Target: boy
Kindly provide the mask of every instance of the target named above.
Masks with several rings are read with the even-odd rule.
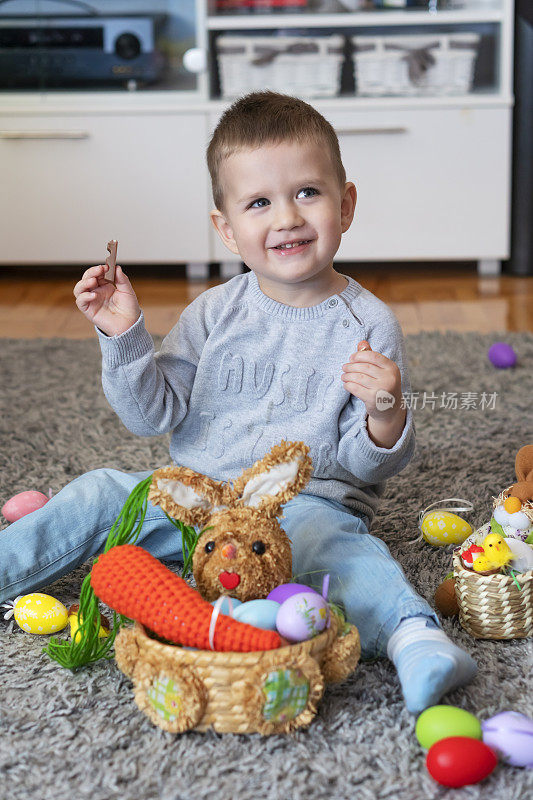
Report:
[[[324,572],[330,573],[330,598],[344,606],[348,619],[358,625],[364,658],[388,654],[396,666],[408,709],[414,714],[439,701],[443,694],[471,679],[476,669],[473,659],[446,639],[430,606],[416,594],[383,542],[367,533],[387,478],[399,472],[414,454],[414,429],[410,411],[401,408],[401,393],[409,388],[401,330],[391,310],[355,281],[336,272],[332,264],[343,234],[353,221],[356,187],[346,180],[335,133],[327,121],[306,102],[271,92],[256,92],[238,101],[222,115],[207,152],[216,208],[210,216],[221,239],[252,271],[205,292],[186,308],[156,356],[133,287],[119,266],[113,285],[104,279],[104,265],[89,268],[74,289],[78,308],[97,328],[103,355],[103,389],[110,403],[130,431],[144,436],[172,432],[170,450],[173,461],[220,480],[232,479],[284,438],[309,444],[315,472],[306,490],[285,506],[282,524],[292,543],[293,571],[299,580],[320,586]],[[73,481],[36,513],[11,525],[9,535],[0,537],[0,584],[8,597],[44,585],[101,550],[111,526],[130,491],[149,472],[132,474],[98,469]],[[159,558],[179,560],[175,531],[158,506],[149,508],[139,543]],[[368,340],[372,349],[356,352],[360,340]]]

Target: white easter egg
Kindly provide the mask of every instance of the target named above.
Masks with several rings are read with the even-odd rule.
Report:
[[[35,634],[48,634],[58,632],[66,626],[68,619],[68,613],[66,608],[61,602],[46,594],[40,593],[31,593],[18,599],[14,608],[14,617],[19,626],[27,632]]]
[[[513,558],[510,563],[511,568],[520,573],[533,569],[533,547],[525,542],[521,540],[511,537],[506,537],[505,541],[513,553]]]
[[[472,533],[472,529],[469,523],[457,515],[451,512],[435,510],[425,515],[422,522],[421,529],[425,541],[434,546],[441,546],[462,544]]]
[[[265,630],[276,630],[276,619],[280,604],[274,601],[266,599],[255,599],[243,603],[236,608],[233,617],[242,623],[246,623]]]

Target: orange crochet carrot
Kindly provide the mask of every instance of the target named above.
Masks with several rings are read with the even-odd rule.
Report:
[[[173,573],[147,551],[138,546],[127,544],[114,547],[99,557],[92,569],[91,584],[97,597],[116,611],[144,625],[159,636],[182,645],[210,650],[209,630],[214,607],[203,598],[179,576]],[[215,650],[244,652],[275,649],[281,645],[281,638],[275,631],[262,630],[220,614],[216,622],[213,644]]]

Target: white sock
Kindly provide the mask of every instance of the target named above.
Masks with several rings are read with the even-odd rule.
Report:
[[[429,617],[417,616],[403,620],[390,637],[387,647],[387,653],[397,670],[407,708],[413,713],[419,713],[426,708],[437,703],[444,694],[471,681],[477,670],[475,662],[465,651],[455,645],[446,635]]]

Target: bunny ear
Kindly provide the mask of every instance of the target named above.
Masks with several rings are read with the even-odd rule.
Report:
[[[300,492],[308,482],[312,473],[312,463],[309,453],[309,447],[302,442],[289,442],[283,441],[278,445],[274,446],[266,456],[244,472],[233,484],[233,492],[238,498],[235,502],[235,506],[253,507],[270,517],[277,516],[280,512],[281,506]]]
[[[187,468],[178,466],[160,468],[154,472],[148,498],[155,505],[159,505],[171,518],[178,519],[187,525],[198,526],[203,526],[214,511],[219,509],[223,504],[223,492],[221,483]]]
[[[518,452],[515,461],[515,469],[517,478],[519,482],[533,482],[533,444],[522,447]]]

